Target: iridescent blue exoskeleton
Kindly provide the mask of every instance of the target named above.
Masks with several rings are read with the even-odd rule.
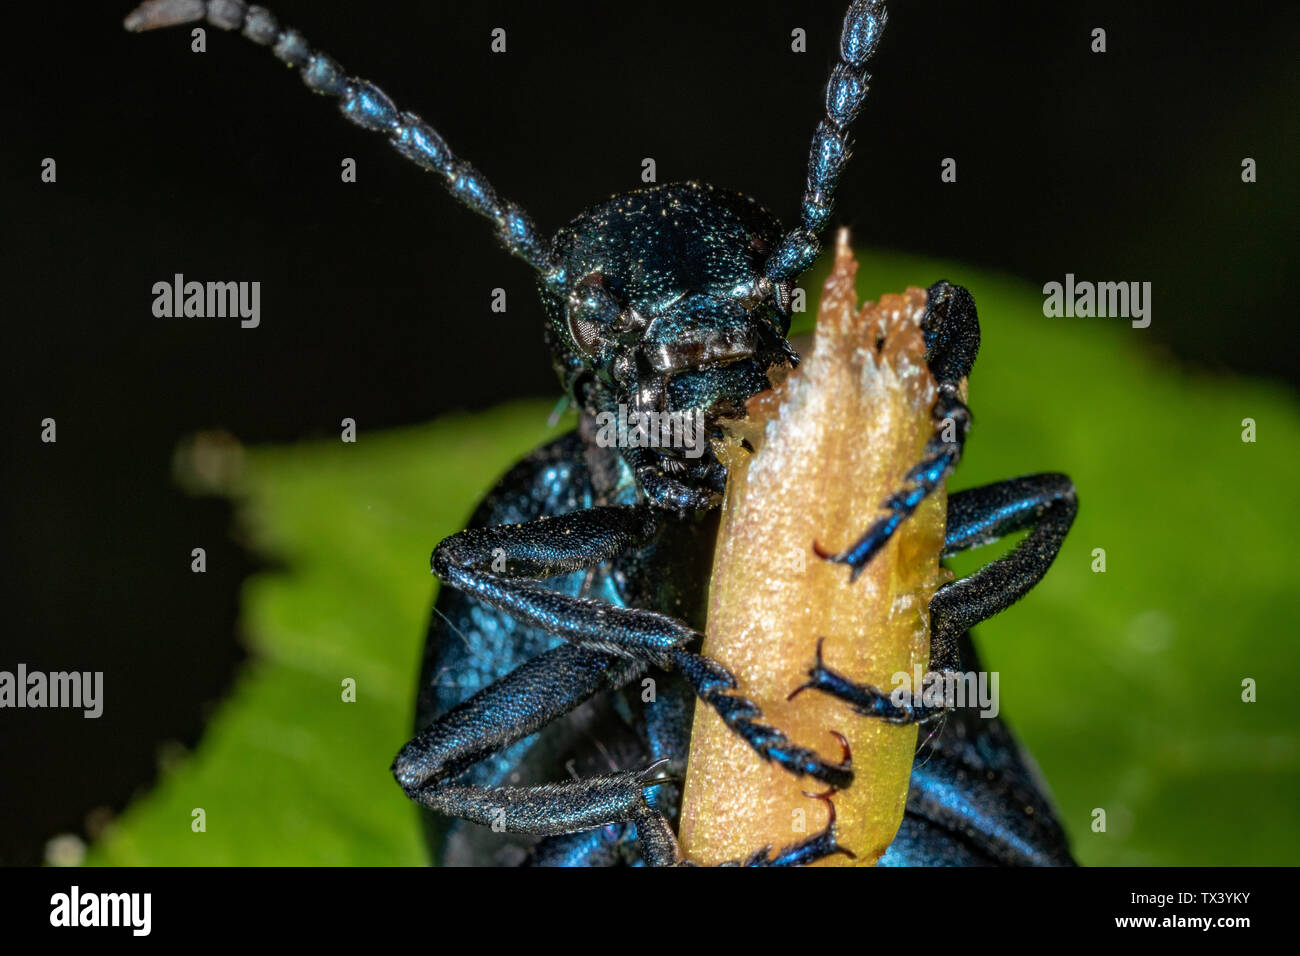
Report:
[[[392,772],[406,795],[427,808],[431,838],[444,863],[680,864],[673,827],[696,701],[712,709],[764,759],[838,789],[853,780],[851,753],[831,761],[769,725],[731,671],[697,653],[724,469],[707,447],[600,441],[602,415],[643,422],[646,412],[701,424],[706,437],[769,383],[769,368],[798,362],[788,340],[793,282],[814,262],[850,150],[849,129],[867,96],[867,65],[887,21],[882,0],[853,0],[844,20],[839,52],[813,139],[799,223],[789,230],[747,197],[693,182],[656,186],[595,204],[547,240],[519,207],[505,201],[418,116],[400,110],[372,83],[351,76],[265,10],[238,0],[149,0],[126,19],[128,29],[143,30],[204,19],[268,47],[359,126],[384,134],[400,153],[440,177],[457,201],[493,221],[505,247],[535,268],[547,317],[546,334],[566,394],[580,412],[579,428],[531,453],[487,494],[464,531],[437,544],[431,566],[443,582],[420,679],[416,735],[397,755]],[[1002,723],[956,707],[917,753],[903,825],[883,864],[1070,864],[1065,838],[1030,764]],[[1077,511],[1073,486],[1064,475],[1042,473],[954,494],[948,499],[946,555],[1029,529],[1013,551],[935,593],[930,609],[934,667],[957,671],[977,669],[967,630],[1021,598],[1049,568]],[[973,299],[966,290],[941,281],[930,288],[924,325],[928,362],[938,385],[934,436],[900,488],[853,547],[827,558],[858,573],[958,462],[971,418],[958,392],[975,359],[980,333]],[[919,724],[940,715],[919,701],[902,703],[827,668],[814,648],[808,688],[835,696],[860,718]],[[756,848],[749,865],[794,865],[841,851],[831,816],[823,832],[779,850]],[[646,676],[656,683],[652,703],[642,699]]]

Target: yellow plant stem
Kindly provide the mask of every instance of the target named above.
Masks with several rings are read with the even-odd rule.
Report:
[[[766,720],[796,741],[838,761],[840,749],[831,732],[843,734],[851,746],[855,776],[852,786],[831,796],[837,809],[839,843],[857,855],[829,857],[827,865],[874,865],[896,834],[903,813],[918,730],[857,715],[846,704],[814,690],[786,699],[807,677],[819,638],[824,637],[825,664],[854,681],[892,691],[895,675],[929,666],[929,599],[942,580],[939,557],[944,537],[946,494],[942,488],[928,497],[852,584],[848,567],[817,558],[813,542],[832,553],[849,546],[881,515],[880,504],[900,487],[931,434],[936,386],[927,366],[921,325],[926,295],[916,287],[859,308],[854,287],[857,264],[842,231],[833,272],[825,285],[811,354],[773,389],[751,399],[746,420],[734,424],[719,451],[730,470],[712,573],[705,653],[726,665],[738,676],[740,692],[761,706]],[[814,834],[826,824],[826,806],[804,794],[826,787],[765,762],[707,707],[696,708],[680,826],[683,852],[701,864],[741,859],[762,846],[784,847]]]

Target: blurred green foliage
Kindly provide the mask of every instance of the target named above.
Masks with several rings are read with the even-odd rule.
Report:
[[[1012,279],[951,264],[871,251],[863,255],[858,287],[866,299],[944,276],[974,291],[985,337],[970,389],[975,425],[954,489],[1037,471],[1067,471],[1079,488],[1081,513],[1054,567],[1030,597],[976,631],[986,668],[999,671],[1002,711],[1035,755],[1055,793],[1078,859],[1085,864],[1295,864],[1300,826],[1300,715],[1285,682],[1300,669],[1296,638],[1300,604],[1289,556],[1300,528],[1296,495],[1300,407],[1291,391],[1255,381],[1208,377],[1151,350],[1149,336],[1120,319],[1047,319],[1039,290]],[[195,751],[117,821],[90,853],[90,862],[105,864],[414,864],[426,860],[416,812],[393,783],[386,767],[410,731],[417,671],[435,581],[427,573],[431,546],[462,526],[476,500],[511,462],[555,432],[544,425],[553,403],[537,400],[358,439],[251,449],[230,491],[250,546],[280,565],[247,580],[242,604],[250,661]],[[964,575],[1006,546],[998,544],[959,558],[953,569]],[[1246,677],[1258,683],[1258,703],[1241,701]],[[343,679],[356,679],[356,703],[341,701]],[[206,812],[206,833],[191,832],[191,810]],[[1092,832],[1093,809],[1106,810],[1107,832]],[[1241,441],[1245,418],[1256,421],[1257,442]],[[1092,571],[1097,548],[1105,549],[1105,573]],[[1157,288],[1153,322],[1178,322],[1160,310]],[[1224,336],[1247,317],[1224,318]],[[817,289],[826,265],[804,287]]]

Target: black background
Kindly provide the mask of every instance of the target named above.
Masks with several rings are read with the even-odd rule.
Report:
[[[539,927],[554,923],[556,913],[572,907],[575,887],[579,887],[584,905],[605,913],[626,905],[626,888],[602,875],[577,873],[564,882],[533,879],[527,875],[441,870],[301,868],[151,868],[126,871],[11,870],[0,872],[0,913],[8,941],[137,942],[130,928],[51,927],[52,897],[77,884],[80,895],[129,892],[150,894],[151,938],[184,945],[200,934],[206,943],[235,948],[247,946],[250,925],[272,941],[290,934],[295,945],[374,947],[377,919],[382,913],[384,943],[401,948],[427,947],[432,923],[448,910],[437,902],[454,898],[456,926],[492,926],[493,940],[510,949],[535,944]],[[1018,951],[1035,949],[1067,927],[1072,941],[1149,940],[1151,932],[1181,943],[1205,928],[1144,929],[1116,925],[1116,919],[1245,918],[1249,925],[1210,928],[1212,938],[1237,942],[1285,922],[1289,896],[1277,888],[1286,875],[1278,869],[1171,867],[1158,869],[1112,868],[997,869],[974,881],[961,869],[881,869],[844,883],[828,881],[816,887],[817,902],[833,913],[853,913],[869,892],[873,913],[915,914],[918,900],[961,900],[960,915],[1001,912],[1015,900],[1015,916],[996,921],[997,941]],[[761,925],[762,943],[796,941],[794,921],[742,921],[733,935],[747,948]],[[767,878],[793,899],[809,892],[806,883],[777,871]],[[1133,899],[1190,892],[1196,903],[1158,905]],[[1207,903],[1201,893],[1238,893],[1237,902]],[[228,905],[194,906],[195,899],[220,901]],[[502,895],[509,901],[509,919],[501,919]]]
[[[5,234],[5,621],[0,668],[105,670],[109,699],[98,722],[64,711],[0,713],[0,862],[37,861],[50,834],[83,831],[88,810],[120,807],[152,778],[164,742],[193,744],[238,664],[237,587],[249,568],[222,502],[188,498],[172,485],[169,461],[178,440],[200,429],[224,428],[248,443],[334,434],[345,415],[367,430],[555,391],[527,266],[498,251],[488,228],[374,136],[349,125],[262,48],[209,28],[207,53],[191,54],[188,28],[135,37],[119,27],[130,3],[42,4],[6,29]],[[1039,284],[1065,276],[1153,282],[1154,318],[1148,342],[1169,360],[1299,381],[1292,286],[1298,234],[1296,111],[1300,14],[1294,3],[986,3],[914,0],[894,3],[838,208],[860,242],[998,267]],[[655,157],[660,182],[694,177],[751,193],[791,222],[845,3],[732,0],[332,3],[284,0],[271,8],[352,73],[375,80],[404,108],[418,112],[549,232],[601,197],[638,186],[642,157]],[[153,318],[151,286],[178,271],[198,280],[259,280],[263,323]],[[208,547],[209,574],[189,573],[190,548]],[[59,443],[41,444],[39,422],[57,418]],[[491,54],[489,32],[506,27],[509,53]],[[1258,160],[1259,184],[1240,183],[1244,156]],[[958,183],[939,182],[942,158],[958,159]],[[358,183],[340,183],[341,158],[357,159]],[[789,52],[792,28],[807,29],[808,53]],[[1108,53],[1090,53],[1091,29],[1107,29]],[[57,159],[58,183],[40,183],[42,158]],[[507,289],[509,312],[488,311],[494,287]]]

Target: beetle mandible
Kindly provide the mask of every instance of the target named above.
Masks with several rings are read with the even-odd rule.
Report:
[[[536,864],[684,863],[673,829],[693,707],[703,703],[766,760],[837,789],[853,780],[852,754],[831,761],[768,724],[728,668],[699,654],[704,595],[725,469],[709,449],[695,455],[667,447],[606,447],[594,437],[596,415],[626,410],[699,416],[709,434],[769,385],[768,369],[799,361],[788,341],[793,284],[817,257],[850,149],[849,131],[868,94],[866,67],[887,24],[884,0],[853,0],[844,18],[839,50],[813,137],[799,222],[789,230],[748,197],[694,182],[649,187],[594,204],[547,240],[520,207],[506,201],[419,116],[399,110],[375,84],[351,76],[264,9],[238,0],[147,0],[124,21],[135,32],[203,20],[270,48],[312,91],[334,97],[350,122],[383,134],[404,157],[441,177],[454,199],[493,222],[504,246],[535,269],[546,316],[545,336],[566,395],[579,411],[579,428],[534,451],[510,471],[479,505],[467,529],[437,544],[431,566],[442,582],[420,678],[416,736],[397,753],[392,772],[406,795],[429,809],[430,836],[448,863],[509,861]],[[902,828],[881,862],[887,864],[1069,864],[1065,837],[1028,761],[1002,723],[958,707],[917,754]],[[1073,484],[1062,474],[1039,474],[960,492],[949,498],[944,555],[1029,530],[1014,550],[936,592],[929,608],[938,668],[964,671],[977,666],[967,631],[1027,594],[1052,563],[1077,510]],[[959,461],[971,419],[959,390],[979,350],[979,326],[973,298],[965,289],[941,280],[929,288],[923,325],[926,361],[938,385],[933,436],[880,517],[845,551],[822,556],[856,576]],[[861,718],[922,723],[936,714],[919,703],[903,705],[824,666],[818,648],[807,686],[838,698]],[[824,830],[782,849],[755,848],[748,865],[799,865],[839,852],[832,808]],[[650,704],[639,691],[648,674],[657,684]],[[447,670],[462,676],[454,688],[438,680]],[[577,778],[531,786],[511,785],[522,778],[556,781]]]

